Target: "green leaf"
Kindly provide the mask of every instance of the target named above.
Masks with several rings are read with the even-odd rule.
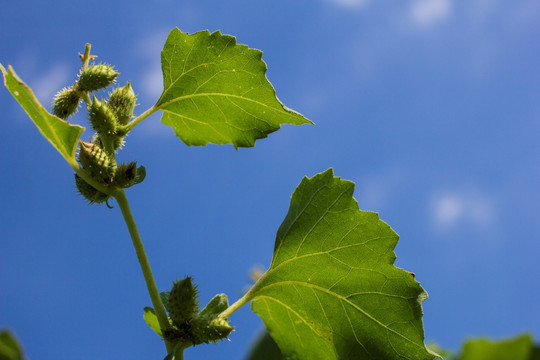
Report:
[[[76,147],[80,136],[85,129],[78,125],[72,125],[65,121],[49,113],[39,102],[31,90],[17,75],[10,65],[7,71],[0,63],[0,69],[4,79],[4,84],[35,124],[41,133],[60,153],[72,167],[78,167],[75,157]]]
[[[462,353],[458,360],[538,360],[538,352],[535,353],[532,337],[529,335],[523,335],[516,338],[494,342],[487,339],[481,339],[469,340],[464,344]]]
[[[0,333],[0,360],[20,360],[24,359],[21,347],[11,332],[7,330],[2,330]]]
[[[144,319],[147,324],[160,336],[162,336],[162,334],[157,317],[153,308],[149,307],[145,307],[144,310]]]
[[[263,320],[267,328],[285,355],[293,359],[434,359],[437,355],[430,353],[424,345],[421,302],[428,296],[411,274],[394,266],[395,255],[393,251],[399,236],[373,212],[360,211],[353,197],[354,183],[332,176],[334,172],[330,169],[311,178],[304,178],[292,196],[289,212],[278,231],[271,268],[251,289],[252,308]]]
[[[163,291],[165,292],[160,292],[160,298],[163,304],[167,310],[168,311],[169,311],[168,309],[169,303],[170,291]]]
[[[278,346],[267,331],[263,331],[254,343],[249,352],[245,360],[284,360],[285,358],[282,354]]]
[[[161,58],[164,81],[164,91],[154,107],[164,112],[161,122],[172,127],[177,135],[186,145],[232,144],[236,147],[252,147],[257,139],[264,138],[270,133],[279,129],[281,124],[293,124],[297,125],[311,123],[300,114],[285,107],[275,96],[275,91],[265,75],[267,67],[263,60],[261,51],[236,44],[236,39],[232,36],[222,34],[218,31],[211,34],[207,31],[198,32],[190,35],[175,28],[169,34],[161,54]]]
[[[226,294],[218,294],[213,297],[205,307],[200,313],[200,315],[212,317],[216,317],[222,312],[228,308],[229,306],[228,298]]]

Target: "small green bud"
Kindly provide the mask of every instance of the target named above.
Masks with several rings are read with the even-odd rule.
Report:
[[[55,96],[53,100],[53,114],[62,119],[66,119],[77,111],[81,98],[78,92],[73,88],[64,88],[58,92]]]
[[[187,277],[174,283],[169,295],[168,306],[169,314],[173,324],[179,328],[182,328],[199,313],[198,292],[195,285],[193,283],[191,277]]]
[[[75,181],[78,192],[88,200],[90,204],[98,203],[99,204],[107,201],[110,197],[106,194],[101,192],[93,187],[89,184],[83,179],[76,174],[75,175]]]
[[[117,167],[116,163],[102,148],[95,144],[82,141],[80,141],[79,161],[84,169],[96,180],[106,184],[110,184],[114,177]]]
[[[133,111],[136,104],[136,96],[131,86],[130,82],[127,82],[125,86],[113,90],[108,99],[107,104],[109,107],[115,114],[118,120],[118,123],[122,125],[126,125],[129,121],[133,115]]]
[[[92,65],[81,71],[79,75],[79,80],[77,84],[78,90],[83,91],[94,91],[105,88],[113,83],[115,79],[120,73],[116,72],[112,66],[105,64],[99,64],[97,65]]]
[[[97,133],[104,136],[114,136],[116,132],[117,126],[117,120],[115,115],[109,107],[103,102],[99,100],[94,96],[92,104],[88,110],[88,114],[89,120],[92,126]]]

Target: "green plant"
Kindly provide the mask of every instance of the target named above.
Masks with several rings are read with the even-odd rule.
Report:
[[[111,65],[92,63],[91,47],[87,43],[78,80],[69,88],[61,90],[54,99],[52,114],[45,109],[11,67],[0,66],[6,86],[47,140],[55,147],[74,170],[76,187],[89,203],[107,203],[114,198],[122,212],[135,248],[153,306],[144,308],[144,320],[164,341],[167,351],[166,359],[182,359],[184,348],[226,338],[233,331],[228,319],[236,310],[249,302],[285,355],[294,359],[390,359],[404,357],[414,359],[432,359],[439,357],[425,346],[422,319],[422,301],[428,296],[412,274],[393,266],[398,235],[373,212],[360,211],[353,197],[354,184],[334,176],[332,169],[302,180],[292,196],[289,210],[277,234],[271,266],[244,296],[229,306],[227,295],[217,294],[201,311],[196,287],[190,277],[175,282],[170,290],[159,293],[124,189],[143,182],[146,170],[134,162],[118,163],[117,156],[127,135],[146,118],[157,111],[163,111],[162,123],[173,128],[177,136],[187,145],[231,144],[235,147],[250,147],[284,124],[298,125],[312,123],[300,114],[287,108],[277,99],[273,88],[265,76],[266,68],[261,52],[236,43],[235,37],[204,31],[189,35],[175,28],[170,33],[162,51],[164,90],[155,105],[135,117],[136,96],[129,82],[100,99],[101,91],[113,85],[119,74]],[[90,143],[79,140],[84,128],[65,121],[80,108],[81,100],[86,104],[90,125],[96,132]]]

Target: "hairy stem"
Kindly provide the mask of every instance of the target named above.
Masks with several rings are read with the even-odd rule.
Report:
[[[124,189],[120,189],[115,191],[114,195],[122,212],[125,221],[132,239],[136,252],[146,283],[151,300],[162,332],[166,329],[170,328],[170,324],[160,297],[144,247],[125,194]],[[165,341],[168,354],[172,351],[173,347],[171,343]]]

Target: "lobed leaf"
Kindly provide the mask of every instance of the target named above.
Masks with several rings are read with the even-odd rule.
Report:
[[[252,289],[252,309],[260,316],[285,356],[295,359],[415,359],[433,359],[437,356],[425,348],[421,303],[428,296],[411,274],[394,266],[395,255],[393,251],[399,236],[373,212],[360,211],[353,197],[354,183],[334,177],[331,169],[311,178],[304,178],[292,196],[289,212],[278,231],[271,267]]]
[[[10,65],[7,71],[0,63],[0,69],[4,79],[4,84],[31,119],[45,138],[55,147],[71,166],[77,166],[75,155],[76,147],[80,136],[85,129],[78,125],[73,125],[49,113],[39,102],[31,90],[17,75]]]
[[[222,34],[218,31],[211,34],[207,30],[191,34],[183,33],[176,27],[169,34],[161,54],[161,58],[164,81],[164,91],[154,107],[164,112],[161,122],[172,127],[179,138],[188,145],[232,144],[236,147],[249,147],[254,146],[255,141],[280,128],[280,124],[293,124],[297,125],[311,123],[300,114],[285,107],[275,96],[275,91],[265,75],[267,67],[262,58],[262,52],[237,43],[233,36]]]

